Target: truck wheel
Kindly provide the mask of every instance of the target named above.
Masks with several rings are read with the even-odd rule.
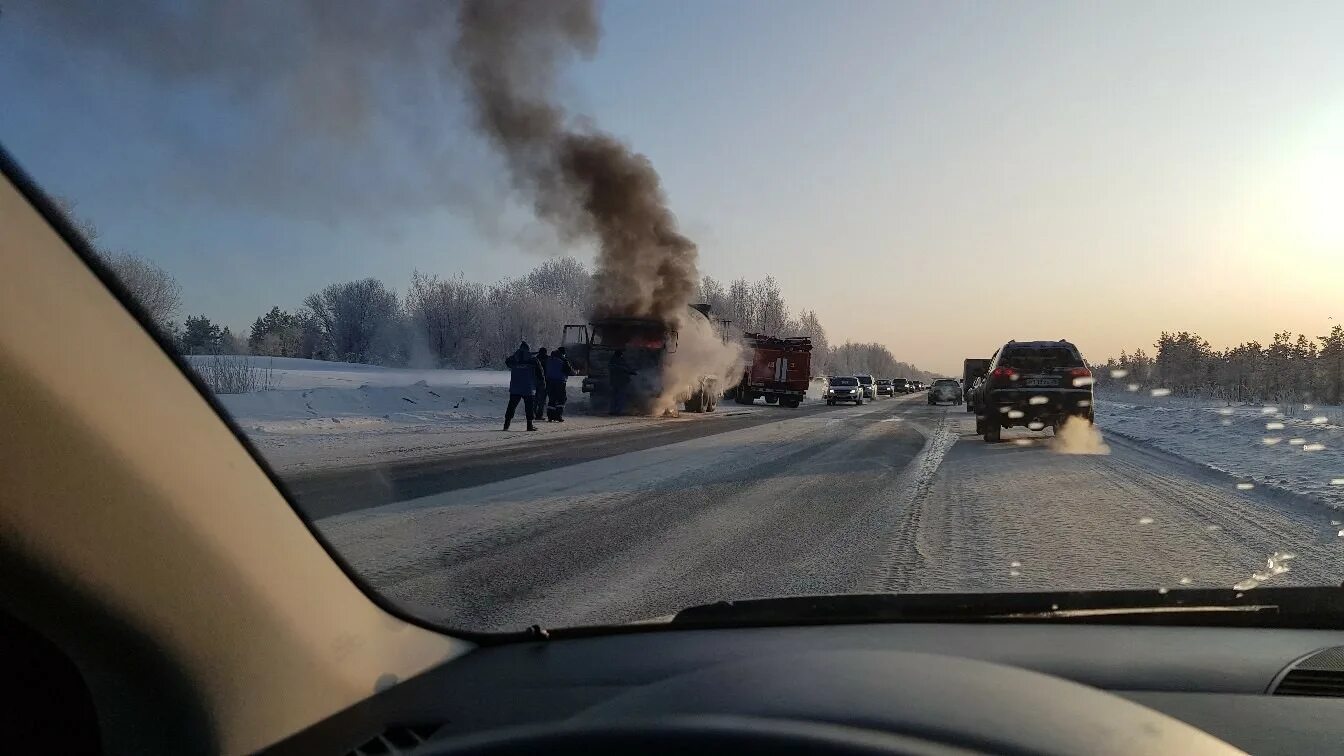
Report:
[[[985,430],[985,423],[983,418],[977,416],[975,423],[975,433],[978,435],[984,434]]]
[[[996,443],[1001,441],[1001,428],[996,419],[986,421],[983,436],[985,442],[990,443]]]
[[[785,405],[789,408],[796,408],[800,406],[801,401],[797,399],[788,399]]]
[[[701,412],[703,405],[703,394],[699,391],[695,391],[685,402],[685,410],[688,412]]]
[[[778,401],[778,396],[766,394],[765,397],[765,404],[776,404]]]

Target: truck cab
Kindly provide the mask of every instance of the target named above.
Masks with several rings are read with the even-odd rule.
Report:
[[[606,411],[610,404],[611,393],[609,363],[617,350],[622,350],[624,360],[635,372],[629,387],[629,406],[637,412],[650,410],[667,389],[678,388],[664,386],[664,364],[668,355],[677,352],[679,332],[673,324],[650,318],[622,317],[603,317],[586,324],[572,324],[564,326],[562,341],[577,373],[582,376],[581,391],[590,395],[590,404],[595,411]],[[711,412],[717,407],[718,381],[714,376],[702,376],[685,388],[685,408],[691,412]],[[691,306],[691,316],[708,319],[707,308]]]

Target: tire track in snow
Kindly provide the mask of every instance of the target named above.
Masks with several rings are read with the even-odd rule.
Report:
[[[1295,507],[1252,494],[1223,490],[1211,482],[1194,477],[1174,477],[1180,462],[1147,448],[1140,442],[1118,443],[1115,456],[1098,459],[1098,474],[1117,488],[1136,492],[1135,500],[1166,506],[1154,507],[1171,519],[1155,525],[1191,532],[1190,542],[1201,544],[1205,554],[1201,560],[1185,554],[1185,562],[1196,562],[1200,568],[1219,562],[1233,567],[1220,572],[1237,575],[1237,565],[1249,572],[1258,568],[1270,554],[1284,549],[1299,555],[1287,577],[1276,578],[1276,584],[1333,584],[1339,582],[1339,550],[1333,529],[1326,529],[1324,512],[1318,515],[1311,504]],[[1174,566],[1183,560],[1173,559]]]
[[[915,422],[909,424],[926,437],[924,446],[906,468],[891,490],[896,499],[890,509],[897,520],[887,552],[881,561],[871,590],[878,592],[900,592],[907,589],[915,575],[926,566],[927,560],[919,547],[918,536],[924,515],[924,504],[935,476],[947,453],[959,439],[958,431],[950,427],[946,411],[938,419],[938,423],[931,430]]]

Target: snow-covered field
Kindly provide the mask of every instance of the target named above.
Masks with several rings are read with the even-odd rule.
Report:
[[[1104,431],[1138,441],[1236,477],[1241,487],[1265,487],[1303,495],[1344,511],[1344,431],[1338,407],[1233,405],[1227,403],[1129,394],[1099,395],[1096,419]]]
[[[523,437],[562,433],[575,435],[656,421],[646,418],[587,414],[587,397],[578,390],[578,379],[571,380],[565,424],[539,423],[540,433],[528,434],[520,403],[511,432],[502,433],[502,420],[508,400],[508,372],[491,370],[412,370],[294,358],[226,357],[245,360],[265,373],[264,380],[272,389],[217,397],[270,463],[281,473],[427,457],[463,447],[484,448],[527,442]],[[188,359],[201,370],[211,357],[193,357]],[[725,404],[735,413],[764,410]]]

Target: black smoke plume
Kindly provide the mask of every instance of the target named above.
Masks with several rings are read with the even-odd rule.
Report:
[[[515,187],[531,199],[536,213],[571,240],[590,238],[597,240],[595,316],[620,315],[657,318],[671,322],[680,320],[695,290],[697,247],[679,231],[651,162],[614,137],[572,119],[554,96],[558,68],[574,57],[594,53],[600,32],[596,9],[589,0],[466,0],[459,7],[455,60],[466,77],[468,93],[480,129],[505,157]]]

